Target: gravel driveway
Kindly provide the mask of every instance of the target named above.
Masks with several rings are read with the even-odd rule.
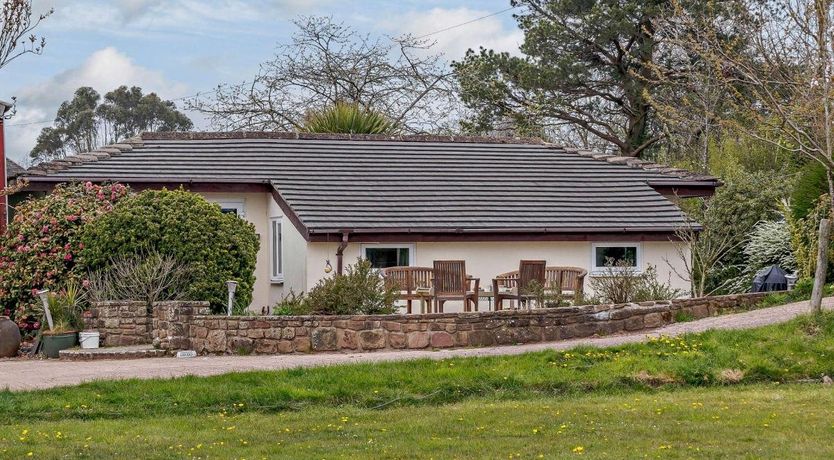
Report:
[[[271,370],[369,362],[394,361],[425,358],[438,359],[458,357],[510,355],[550,349],[559,350],[582,345],[605,347],[644,341],[649,337],[660,335],[673,336],[689,332],[699,332],[711,329],[745,329],[783,322],[809,311],[808,302],[798,302],[781,306],[669,325],[652,331],[595,338],[586,338],[556,342],[448,350],[388,351],[361,353],[340,353],[297,355],[223,356],[212,356],[183,359],[171,358],[154,358],[130,360],[108,360],[81,362],[50,360],[12,360],[0,361],[0,387],[18,391],[70,385],[96,380],[168,378],[189,375],[207,376],[233,372],[260,370]],[[834,306],[834,297],[824,298],[823,307],[830,311]]]

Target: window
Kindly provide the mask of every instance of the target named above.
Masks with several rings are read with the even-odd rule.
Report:
[[[245,205],[243,200],[236,201],[215,201],[215,203],[219,205],[222,213],[235,213],[238,217],[245,218]]]
[[[642,256],[640,244],[624,243],[596,243],[592,245],[592,272],[599,273],[603,273],[607,271],[611,265],[615,265],[627,262],[628,266],[639,270]]]
[[[271,259],[270,264],[270,279],[274,282],[283,282],[283,263],[282,258],[283,254],[282,239],[282,225],[281,218],[272,218],[270,221],[270,255]]]
[[[372,245],[362,245],[362,251],[363,257],[369,261],[373,267],[378,269],[396,266],[409,266],[414,264],[414,245],[404,244],[386,245],[374,244]]]

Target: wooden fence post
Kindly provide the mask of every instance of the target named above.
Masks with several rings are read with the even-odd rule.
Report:
[[[828,262],[827,258],[830,235],[830,224],[829,219],[822,219],[820,222],[818,237],[818,247],[817,262],[811,300],[811,308],[816,313],[821,312],[821,303],[824,291]]]

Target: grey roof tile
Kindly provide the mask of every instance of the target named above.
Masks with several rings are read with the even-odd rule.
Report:
[[[686,222],[681,210],[651,187],[650,183],[675,184],[694,183],[714,187],[720,183],[714,178],[638,160],[559,147],[532,139],[516,140],[465,137],[415,136],[358,136],[281,133],[153,133],[67,160],[53,162],[30,169],[29,179],[34,182],[74,181],[256,183],[273,185],[311,233],[349,229],[375,231],[404,228],[413,231],[471,230],[476,231],[670,231]]]

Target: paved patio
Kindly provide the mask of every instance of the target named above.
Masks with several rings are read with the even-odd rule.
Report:
[[[674,336],[690,332],[699,332],[712,329],[748,329],[787,321],[799,315],[809,312],[808,302],[798,302],[787,305],[669,325],[646,333],[627,334],[596,338],[588,338],[548,343],[447,350],[393,351],[362,353],[342,353],[299,355],[215,356],[179,359],[175,358],[155,358],[132,360],[108,360],[85,362],[75,362],[52,360],[12,360],[0,361],[0,387],[18,391],[72,385],[95,380],[169,378],[190,375],[207,376],[235,372],[261,370],[274,370],[301,367],[312,367],[343,364],[408,360],[413,359],[440,359],[460,357],[511,355],[550,349],[559,350],[584,345],[606,347],[645,341],[650,337],[661,335]],[[826,310],[834,310],[834,297],[824,298],[823,305]]]

